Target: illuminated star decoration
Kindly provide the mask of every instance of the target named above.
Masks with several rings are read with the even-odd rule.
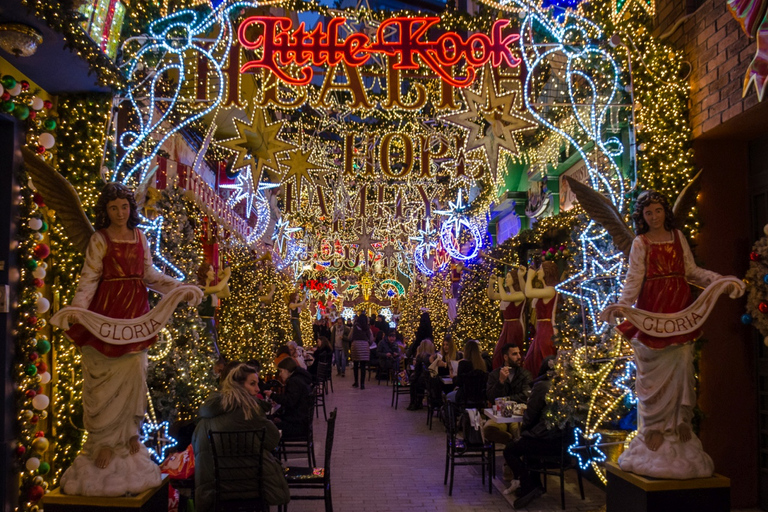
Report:
[[[419,236],[410,237],[410,240],[419,242],[415,248],[413,254],[414,262],[418,270],[423,274],[429,277],[435,275],[436,271],[443,271],[447,265],[447,261],[442,264],[438,269],[429,269],[425,262],[425,258],[428,259],[433,249],[437,248],[439,244],[438,237],[438,231],[431,227],[431,218],[426,218],[425,229],[419,229]]]
[[[362,255],[362,263],[367,264],[369,256],[369,251],[376,253],[376,249],[372,245],[382,241],[372,237],[373,231],[367,229],[365,221],[363,221],[361,228],[361,233],[356,242],[358,246],[358,254]]]
[[[305,152],[299,148],[297,151],[291,152],[287,160],[283,163],[288,169],[281,179],[281,183],[290,183],[292,180],[295,184],[295,198],[300,201],[300,193],[302,188],[302,184],[306,183],[307,192],[311,203],[314,195],[316,182],[310,175],[310,170],[315,170],[320,171],[325,170],[324,166],[310,162],[312,155],[312,150],[310,149]]]
[[[514,155],[518,154],[517,144],[514,138],[515,133],[536,128],[537,124],[523,108],[519,90],[500,95],[499,96],[489,67],[483,73],[483,81],[480,94],[467,89],[460,89],[463,97],[464,109],[456,113],[444,116],[439,119],[463,129],[466,133],[464,151],[468,152],[483,147],[487,158],[493,181],[497,180],[500,154],[502,149]]]
[[[591,435],[585,435],[580,428],[574,428],[574,443],[568,447],[568,453],[578,459],[578,464],[582,470],[587,470],[591,464],[605,461],[606,457],[605,453],[601,451],[599,447],[602,437],[601,433],[595,433]]]
[[[169,428],[169,423],[165,421],[159,424],[151,421],[145,421],[142,426],[142,434],[140,440],[146,447],[153,459],[159,464],[165,461],[166,451],[171,448],[177,446],[177,440],[173,438],[168,434]]]
[[[183,281],[187,278],[182,271],[174,265],[162,254],[161,243],[163,236],[162,230],[164,217],[160,215],[151,221],[140,214],[139,216],[142,223],[137,226],[144,232],[147,239],[149,247],[153,252],[153,267],[160,272],[164,272],[154,264],[154,258],[159,260],[176,274],[177,278]]]
[[[612,18],[614,22],[619,22],[621,19],[627,12],[632,4],[635,3],[639,4],[640,8],[646,12],[649,16],[654,16],[655,12],[655,0],[612,0]]]
[[[479,227],[464,215],[464,211],[468,208],[468,204],[464,206],[461,187],[458,191],[456,202],[449,201],[449,210],[436,210],[436,213],[449,217],[443,221],[440,231],[440,239],[445,250],[453,258],[466,261],[471,259],[477,256],[482,245],[482,239]],[[467,254],[462,254],[459,242],[459,238],[462,228],[467,229],[472,238],[472,250]]]
[[[244,200],[246,203],[246,218],[250,216],[250,213],[253,209],[254,201],[256,201],[258,196],[264,197],[263,191],[280,186],[277,184],[259,182],[255,188],[252,176],[251,166],[249,165],[246,170],[238,174],[234,184],[224,184],[219,186],[221,188],[235,191],[229,198],[227,203],[231,207],[236,205]]]
[[[277,178],[280,171],[280,162],[278,157],[281,153],[295,149],[294,145],[280,138],[280,133],[283,126],[283,122],[268,123],[265,110],[254,108],[249,124],[238,118],[234,118],[233,122],[238,133],[235,137],[221,141],[216,141],[216,144],[235,153],[237,157],[232,167],[233,171],[248,166],[252,166],[252,180],[257,183],[262,181],[262,174],[271,170],[273,178]]]
[[[617,379],[615,383],[615,386],[620,389],[626,394],[629,401],[633,404],[637,403],[637,397],[634,390],[635,386],[636,366],[633,361],[628,361],[623,372]]]
[[[271,240],[275,241],[278,249],[278,253],[282,253],[283,249],[284,243],[289,242],[292,238],[291,234],[302,229],[299,227],[289,227],[289,221],[281,219],[280,218],[276,224],[274,233]]]
[[[589,328],[591,332],[602,334],[611,328],[610,324],[600,321],[599,314],[605,307],[617,301],[622,285],[621,279],[624,269],[624,259],[622,253],[615,251],[610,253],[601,246],[606,244],[607,234],[591,220],[587,227],[579,236],[582,256],[581,267],[577,273],[555,286],[558,291],[570,296],[584,304],[589,312],[587,319],[591,324]]]

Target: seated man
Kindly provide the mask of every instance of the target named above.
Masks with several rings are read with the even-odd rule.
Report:
[[[522,357],[518,346],[510,343],[503,346],[502,351],[504,359],[504,365],[489,373],[486,389],[487,401],[493,404],[496,398],[505,397],[513,401],[521,403],[526,402],[531,391],[531,384],[532,378],[529,372],[521,366]],[[486,439],[492,442],[505,444],[513,439],[513,432],[517,427],[516,423],[502,424],[497,423],[491,419],[485,423],[484,432]]]
[[[397,335],[396,331],[392,330],[378,343],[377,349],[380,372],[384,375],[391,370],[397,368],[400,355],[399,347],[397,343]]]
[[[506,464],[511,468],[514,477],[509,488],[503,492],[508,495],[516,490],[519,497],[514,504],[515,509],[523,508],[544,492],[538,474],[531,476],[526,467],[522,457],[527,455],[534,456],[555,456],[561,453],[563,432],[558,429],[548,429],[544,420],[545,398],[551,386],[550,371],[554,366],[555,356],[549,356],[543,360],[537,379],[534,383],[521,426],[521,436],[518,440],[509,442],[503,452]]]

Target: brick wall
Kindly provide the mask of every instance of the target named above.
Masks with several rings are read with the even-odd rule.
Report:
[[[683,51],[686,59],[693,67],[688,78],[691,88],[690,116],[694,139],[699,136],[758,104],[754,86],[748,90],[746,97],[742,98],[742,94],[745,72],[755,53],[755,43],[743,33],[738,22],[731,15],[724,0],[706,0],[693,12],[682,2],[665,0],[657,4],[657,15],[655,35],[665,35],[667,41]],[[682,16],[688,16],[672,33],[668,33]]]

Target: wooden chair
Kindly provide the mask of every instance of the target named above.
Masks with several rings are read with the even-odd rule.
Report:
[[[308,458],[308,466],[315,466],[315,460],[313,436],[313,424],[314,402],[316,395],[316,387],[312,386],[310,393],[306,398],[310,403],[308,407],[308,429],[306,435],[292,437],[284,435],[281,437],[278,449],[279,455],[282,455],[283,460],[287,461],[289,454],[306,454]]]
[[[240,431],[208,431],[208,437],[210,441],[213,455],[215,482],[215,497],[214,512],[247,511],[268,511],[270,507],[262,500],[263,492],[263,442],[266,428],[256,430]]]
[[[291,501],[310,500],[325,500],[325,512],[333,512],[332,504],[331,483],[330,466],[334,437],[337,408],[331,412],[328,422],[325,449],[324,466],[320,468],[312,467],[286,467],[286,477],[291,494]],[[295,494],[292,490],[303,489],[322,490],[322,494]],[[287,505],[283,505],[282,509],[287,512]]]
[[[525,464],[529,472],[540,474],[542,476],[544,491],[547,492],[547,476],[552,476],[559,477],[560,481],[561,507],[565,511],[565,472],[571,469],[576,470],[581,499],[585,500],[581,467],[576,459],[568,453],[569,440],[573,439],[572,433],[564,433],[561,439],[561,446],[559,455],[528,455],[524,457]]]
[[[492,484],[495,462],[495,443],[487,442],[473,443],[467,440],[468,434],[464,432],[464,437],[458,437],[458,413],[461,409],[455,404],[446,400],[445,405],[447,411],[446,440],[446,462],[444,484],[448,484],[449,473],[450,475],[449,497],[452,495],[455,466],[482,466],[482,482],[485,483],[486,467],[488,470],[488,492],[492,494]]]

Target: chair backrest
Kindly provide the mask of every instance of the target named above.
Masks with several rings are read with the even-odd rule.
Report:
[[[446,432],[448,437],[451,442],[455,441],[457,434],[457,420],[458,414],[460,410],[458,405],[444,398],[444,407],[447,414],[446,428]]]
[[[337,408],[334,408],[329,417],[327,424],[327,429],[325,449],[324,468],[324,478],[326,482],[330,482],[330,464],[333,445],[335,432],[335,425],[337,414]]]
[[[461,405],[467,408],[473,407],[480,408],[484,407],[487,400],[486,389],[488,378],[488,374],[481,370],[474,370],[463,378],[462,392],[458,394],[461,396]]]
[[[215,483],[215,495],[217,503],[223,501],[261,498],[263,489],[263,444],[266,428],[256,430],[234,431],[208,431],[213,456]]]
[[[321,382],[329,380],[331,376],[331,363],[326,360],[321,359],[318,363],[317,368],[317,381]]]
[[[442,400],[443,390],[444,385],[441,377],[432,377],[429,381],[428,394],[428,398],[430,403],[436,405],[440,405]]]

